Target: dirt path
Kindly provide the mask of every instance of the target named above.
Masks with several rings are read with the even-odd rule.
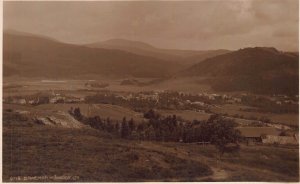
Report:
[[[152,142],[142,142],[142,143],[138,145],[144,148],[151,150],[160,151],[177,156],[179,158],[187,160],[192,160],[196,162],[208,164],[213,172],[213,174],[209,176],[201,177],[197,178],[198,181],[212,180],[215,181],[224,181],[228,178],[229,174],[222,168],[217,165],[215,160],[213,160],[203,156],[191,157],[190,153],[180,148],[170,148],[163,146],[151,143]]]
[[[253,168],[237,163],[231,163],[223,161],[221,161],[221,162],[214,158],[211,158],[198,154],[197,155],[193,154],[193,155],[182,148],[180,148],[168,147],[163,145],[157,144],[150,142],[141,142],[136,148],[140,147],[148,150],[152,150],[165,153],[167,154],[171,154],[178,157],[179,158],[193,161],[206,164],[212,169],[213,173],[212,175],[204,177],[200,177],[196,179],[199,181],[205,181],[209,180],[216,181],[230,181],[233,175],[234,175],[238,172],[242,171],[246,173],[249,172],[253,173],[257,173],[261,175],[269,176],[270,179],[275,181],[280,180],[285,180],[283,179],[287,177],[284,175],[279,173],[273,172],[269,170],[257,168]]]

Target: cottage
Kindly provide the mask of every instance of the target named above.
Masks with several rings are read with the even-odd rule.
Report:
[[[205,103],[197,101],[190,103],[194,105],[204,106],[205,104]]]
[[[57,96],[50,98],[49,102],[51,103],[55,103],[64,102],[65,101],[65,97]]]
[[[264,142],[262,141],[267,135],[278,136],[279,136],[280,132],[281,131],[273,127],[239,127],[237,128],[241,133],[241,134],[247,142],[247,144],[257,142]]]
[[[189,104],[192,102],[190,100],[186,100],[186,103]]]
[[[241,101],[241,98],[233,98],[234,102],[239,103],[241,103],[242,99]]]
[[[35,100],[34,100],[29,100],[28,103],[32,105],[37,103],[36,102]]]
[[[214,95],[210,95],[207,97],[211,100],[215,100],[215,96]]]
[[[80,98],[72,97],[67,97],[65,100],[66,103],[78,103],[82,101]]]
[[[13,101],[12,102],[16,104],[21,104],[22,105],[26,104],[26,100],[24,99],[13,99]]]
[[[225,100],[230,98],[228,95],[224,94],[223,96],[222,94],[222,99]]]
[[[298,140],[296,136],[297,135],[291,136],[278,136],[270,135],[266,135],[266,137],[262,139],[262,142],[266,144],[272,144],[276,143],[277,144],[287,144],[296,145],[298,144]]]

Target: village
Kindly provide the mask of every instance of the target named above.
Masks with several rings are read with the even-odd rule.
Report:
[[[262,99],[262,97],[252,96],[249,94],[229,95],[223,94],[215,94],[203,93],[193,94],[181,92],[167,91],[150,91],[133,93],[131,92],[115,92],[104,90],[100,90],[92,95],[88,95],[84,97],[77,97],[67,94],[60,93],[53,90],[51,92],[47,92],[24,96],[10,96],[3,99],[3,104],[15,104],[23,106],[30,106],[34,107],[44,104],[73,104],[75,108],[77,104],[85,104],[89,106],[93,104],[111,104],[131,109],[138,113],[144,113],[149,109],[181,111],[183,112],[190,111],[196,114],[209,116],[217,113],[213,110],[221,108],[223,104],[240,105],[249,104],[249,99]],[[273,122],[269,119],[264,117],[246,118],[238,114],[232,115],[225,113],[221,114],[224,118],[232,119],[239,124],[238,128],[248,145],[257,144],[288,144],[297,145],[299,141],[297,132],[299,127],[293,127],[277,122]],[[79,127],[80,123],[75,120],[66,113],[59,111],[58,115],[49,115],[45,117],[42,116],[34,117],[38,122],[47,125],[64,125],[69,127],[73,127],[72,123],[68,122],[76,122],[74,127]],[[264,97],[263,99],[276,106],[293,105],[298,106],[297,96],[295,97],[291,97],[279,95],[270,97]],[[193,121],[180,118],[183,123]],[[246,107],[243,111],[250,111]],[[25,111],[15,110],[20,113]]]

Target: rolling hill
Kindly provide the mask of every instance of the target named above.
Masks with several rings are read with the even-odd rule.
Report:
[[[146,77],[165,78],[164,82],[170,80],[177,81],[184,77],[189,78],[200,77],[202,84],[210,86],[213,90],[220,91],[247,91],[256,93],[281,94],[298,94],[298,80],[299,64],[298,53],[286,52],[279,51],[274,48],[258,47],[241,49],[237,51],[219,50],[205,51],[177,50],[159,49],[145,43],[119,39],[109,40],[104,42],[86,45],[80,45],[68,44],[43,36],[13,31],[4,31],[3,40],[3,65],[4,77],[12,76],[44,78],[71,78],[82,78],[86,76],[125,77]],[[195,84],[188,83],[193,89]],[[197,81],[197,85],[202,85]]]
[[[298,87],[299,81],[298,77],[299,69],[299,60],[297,56],[298,55],[281,52],[274,48],[258,47],[253,48],[246,48],[236,51],[207,59],[206,60],[194,65],[187,69],[179,73],[179,76],[192,77],[199,76],[207,78],[206,82],[211,84],[212,88],[219,91],[248,91],[256,93],[267,93],[276,94],[280,93],[289,94],[298,94]]]
[[[5,31],[3,37],[3,60],[4,76],[10,76],[14,75],[24,77],[74,78],[74,76],[87,75],[115,76],[120,77],[124,76],[143,77],[162,77],[167,76],[177,70],[182,66],[152,57],[144,56],[118,50],[110,49],[102,49],[63,43],[57,41],[46,37],[29,34],[22,34],[17,32]]]
[[[148,56],[153,57],[164,60],[170,61],[175,63],[179,63],[185,66],[189,66],[196,63],[204,60],[205,59],[216,56],[222,54],[230,52],[231,51],[225,50],[209,50],[205,51],[189,50],[166,49],[157,48],[149,44],[143,42],[126,40],[127,39],[112,39],[106,41],[87,44],[86,46],[93,48],[97,48],[116,49],[121,50],[140,55]]]

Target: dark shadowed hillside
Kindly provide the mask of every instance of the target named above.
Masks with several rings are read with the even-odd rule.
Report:
[[[113,39],[102,42],[97,42],[86,45],[86,46],[94,48],[99,48],[116,49],[125,51],[141,55],[154,57],[160,59],[170,61],[184,65],[189,65],[194,64],[208,58],[230,52],[227,50],[209,50],[205,51],[189,50],[166,49],[163,49],[157,48],[149,44],[143,42],[126,40],[124,39]]]
[[[199,76],[208,77],[208,81],[215,90],[224,91],[248,91],[258,93],[279,93],[298,94],[298,76],[299,60],[294,54],[284,53],[272,48],[254,47],[256,48],[247,48],[210,58],[187,69],[180,73],[181,76]]]
[[[71,78],[78,75],[92,74],[110,76],[123,76],[146,77],[162,77],[167,76],[171,73],[178,70],[179,66],[156,58],[138,55],[131,53],[118,50],[106,49],[91,48],[83,46],[62,43],[49,38],[27,34],[21,34],[14,32],[4,32],[3,53],[4,51],[4,76],[8,76],[15,75],[25,77],[60,77]]]

